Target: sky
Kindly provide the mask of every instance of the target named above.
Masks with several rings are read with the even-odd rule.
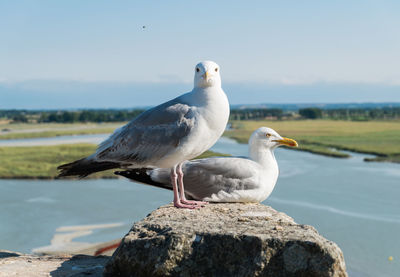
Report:
[[[108,1],[90,0],[48,1],[0,1],[0,108],[25,108],[30,105],[21,103],[22,97],[33,106],[39,108],[51,104],[45,103],[51,93],[53,107],[114,107],[131,102],[141,105],[155,105],[162,99],[175,96],[191,89],[195,63],[204,60],[213,60],[220,65],[223,86],[233,104],[249,103],[338,102],[400,102],[400,1],[348,1],[206,1]],[[70,94],[83,96],[89,102],[68,102]],[[89,101],[97,96],[95,103]]]

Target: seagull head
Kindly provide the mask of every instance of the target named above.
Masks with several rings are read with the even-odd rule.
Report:
[[[219,87],[221,86],[220,69],[219,65],[212,61],[204,61],[199,63],[195,66],[194,85],[195,88],[202,88],[218,86]]]
[[[272,150],[279,146],[284,145],[292,147],[296,147],[299,145],[298,144],[295,140],[288,138],[283,137],[279,135],[276,131],[270,128],[266,127],[261,127],[254,131],[249,140],[249,144],[251,148],[253,147],[257,149],[263,148],[272,149]]]

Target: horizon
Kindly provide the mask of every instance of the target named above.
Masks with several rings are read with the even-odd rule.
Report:
[[[192,84],[186,83],[165,83],[109,82],[47,81],[37,80],[31,81],[8,83],[0,83],[0,109],[104,109],[108,108],[121,109],[136,107],[146,107],[155,106],[191,90]],[[323,83],[300,85],[281,85],[266,83],[235,83],[225,82],[222,86],[229,99],[231,106],[239,105],[276,104],[318,104],[361,103],[395,103],[400,102],[400,86],[387,85]]]
[[[371,109],[378,108],[376,109],[387,108],[395,108],[400,107],[400,102],[334,102],[330,103],[324,102],[315,102],[293,103],[288,102],[286,103],[264,103],[254,104],[242,103],[230,105],[230,109],[274,109],[291,110],[297,108],[310,108],[333,109]],[[157,105],[151,105],[147,106],[118,107],[99,107],[87,108],[83,107],[79,108],[1,108],[0,106],[0,111],[5,111],[9,110],[22,111],[24,110],[34,112],[44,112],[65,111],[104,110],[146,110],[156,106]]]

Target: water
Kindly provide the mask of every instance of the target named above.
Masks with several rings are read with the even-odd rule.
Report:
[[[400,165],[387,163],[363,163],[363,155],[353,154],[353,158],[347,159],[336,159],[304,153],[296,153],[285,151],[277,151],[277,157],[281,170],[281,175],[273,193],[264,203],[286,213],[292,217],[299,223],[313,225],[322,235],[338,244],[343,251],[350,276],[399,276],[400,268],[400,240],[398,236],[400,232],[400,178]],[[392,262],[388,261],[389,256],[395,257]]]
[[[168,191],[133,183],[126,180],[106,179],[98,180],[70,181],[61,180],[51,181],[0,180],[0,249],[13,250],[23,252],[29,252],[34,248],[49,245],[56,229],[61,226],[116,223],[123,223],[119,227],[107,229],[98,229],[91,235],[76,239],[77,241],[96,242],[106,241],[121,237],[128,232],[133,222],[139,220],[158,207],[169,202],[172,198],[172,194]]]
[[[349,159],[338,159],[282,149],[277,149],[276,155],[280,168],[280,177],[273,193],[264,203],[290,215],[297,223],[313,225],[322,235],[338,244],[343,251],[350,277],[379,276],[398,276],[400,271],[400,201],[400,165],[388,163],[366,163],[362,160],[365,155],[355,154]],[[141,219],[154,209],[173,200],[171,192],[130,182],[124,179],[116,180],[54,181],[0,180],[0,248],[24,252],[29,252],[33,248],[48,245],[56,229],[61,226],[93,224],[122,223],[120,227],[94,230],[93,234],[76,239],[76,241],[96,242],[111,240],[123,236],[129,229],[134,221]],[[222,138],[211,150],[238,155],[247,155],[247,145],[238,144],[228,138]],[[388,256],[393,256],[393,261],[388,261]]]

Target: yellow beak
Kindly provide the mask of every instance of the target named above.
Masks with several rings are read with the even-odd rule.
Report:
[[[203,75],[204,78],[207,82],[210,76],[210,75],[207,70]]]
[[[276,142],[277,142],[282,145],[290,146],[291,147],[297,147],[298,145],[298,144],[295,140],[288,138],[283,137],[281,140],[272,140]]]

